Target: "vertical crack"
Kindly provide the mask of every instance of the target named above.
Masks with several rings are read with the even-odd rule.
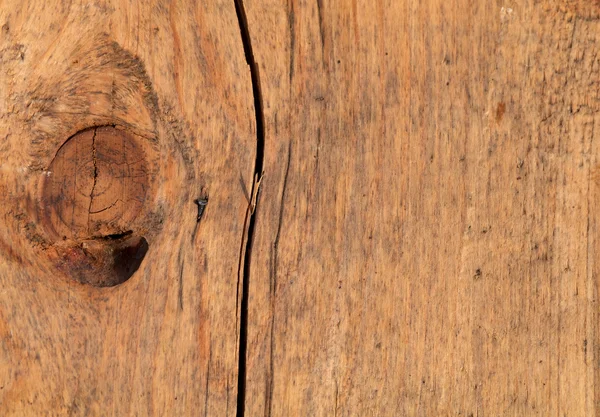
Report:
[[[92,213],[92,208],[94,193],[96,187],[98,175],[97,161],[96,148],[96,140],[97,128],[94,128],[92,140],[92,149],[93,171],[93,182],[92,187],[90,193],[90,201],[88,209],[88,233],[89,235],[90,223],[90,216]]]
[[[251,41],[247,18],[244,7],[243,0],[234,0],[246,61],[250,69],[256,122],[256,158],[254,168],[254,183],[247,213],[248,229],[242,269],[242,295],[240,317],[240,325],[238,365],[238,380],[237,417],[243,417],[245,413],[247,336],[248,330],[248,299],[251,256],[256,217],[255,212],[257,202],[256,198],[263,170],[265,136],[264,131],[264,116],[258,65],[255,61]]]

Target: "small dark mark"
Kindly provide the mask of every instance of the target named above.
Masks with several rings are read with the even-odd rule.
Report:
[[[199,198],[194,201],[198,208],[197,218],[197,222],[200,222],[206,207],[208,203],[208,198]]]
[[[324,97],[320,96],[318,97],[316,97],[315,100],[318,101],[324,101],[325,99]]]
[[[498,123],[502,120],[506,110],[506,104],[503,102],[499,102],[497,106],[496,113],[496,122]]]
[[[104,249],[96,248],[93,252],[89,252],[83,247],[82,251],[87,257],[83,262],[79,264],[80,270],[79,278],[80,282],[90,284],[99,287],[108,287],[120,284],[128,280],[139,268],[148,250],[149,246],[145,238],[140,236],[132,235],[126,239],[120,240],[120,239],[110,243],[106,242],[102,247]],[[105,271],[105,273],[92,276],[86,273],[87,268],[96,266],[95,259],[97,255],[103,256],[109,247],[111,248],[110,252],[112,259],[107,260],[111,266],[111,270]]]
[[[295,54],[294,56],[296,40],[295,27],[295,19],[294,2],[291,2],[291,7],[288,13],[288,20],[290,35],[290,50],[289,77],[290,83],[293,78],[294,72]],[[247,19],[245,22],[247,30]]]
[[[101,237],[101,239],[112,240],[117,240],[130,235],[134,232],[131,230],[129,230],[124,232],[115,234],[111,234],[104,236]]]
[[[481,269],[477,268],[479,269],[476,269],[474,276],[475,279],[478,279],[482,274]]]
[[[239,181],[242,191],[247,202],[249,203],[251,202],[251,198],[247,190],[244,180],[243,175],[240,173]]]
[[[179,278],[178,299],[179,310],[183,312],[183,282],[184,264],[181,260],[181,250],[179,253],[180,271]]]
[[[203,216],[206,207],[208,203],[208,197],[205,197],[194,200],[194,202],[197,206],[197,212],[196,225],[193,231],[192,236],[192,242],[194,242],[195,238],[198,228],[198,226]]]
[[[317,0],[317,8],[319,24],[320,37],[321,43],[321,47],[322,61],[325,62],[325,58],[324,54],[325,48],[325,29],[322,8],[323,10],[323,6],[322,4],[323,0]]]

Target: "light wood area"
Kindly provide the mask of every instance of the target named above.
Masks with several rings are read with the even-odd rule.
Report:
[[[0,416],[225,416],[248,417],[437,416],[600,417],[600,215],[600,145],[600,3],[596,0],[517,0],[513,1],[429,0],[100,0],[80,2],[3,0],[0,4]]]
[[[233,1],[92,1],[88,2],[7,0],[0,3],[0,415],[4,417],[77,416],[234,416],[236,412],[239,326],[238,265],[248,202],[243,190],[252,187],[256,140],[251,78],[245,58]],[[149,248],[135,275],[119,285],[100,279],[114,270],[122,243],[136,255],[136,246],[108,236],[128,232],[146,240]],[[134,137],[138,147],[109,132],[112,125]],[[81,131],[89,137],[68,150],[63,143]],[[209,197],[200,224],[194,199]],[[59,218],[46,206],[54,204],[62,210]],[[125,165],[131,178],[141,178],[130,182],[123,179]],[[110,207],[120,197],[127,205]]]
[[[246,416],[600,416],[598,305],[600,168],[597,124],[600,117],[600,4],[596,1],[416,1],[318,0],[312,1],[244,0],[256,59],[260,70],[265,116],[265,172],[257,214],[250,278]]]

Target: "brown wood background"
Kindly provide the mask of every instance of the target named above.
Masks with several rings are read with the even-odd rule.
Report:
[[[0,167],[0,248],[0,416],[211,416],[236,414],[239,323],[236,300],[239,255],[247,204],[242,185],[251,186],[256,143],[252,90],[233,2],[209,2],[82,2],[21,0],[0,2],[1,41],[0,52]],[[145,137],[156,155],[152,160],[157,191],[144,204],[154,221],[148,232],[149,252],[135,276],[118,287],[100,288],[80,285],[58,274],[44,256],[36,210],[38,203],[38,186],[56,150],[65,139],[84,127],[117,123]],[[207,193],[211,200],[193,241],[197,210],[193,200]]]
[[[599,239],[600,168],[597,124],[600,120],[600,2],[593,0],[466,1],[243,0],[223,0],[48,2],[4,0],[0,5],[0,412],[7,416],[561,416],[600,416]],[[154,147],[157,191],[145,207],[161,225],[147,233],[150,249],[139,271],[123,285],[101,289],[77,284],[55,272],[41,252],[35,212],[39,183],[59,144],[81,128],[115,122],[147,138]],[[206,193],[210,200],[197,232],[195,199]],[[251,181],[259,166],[264,173],[254,212]]]

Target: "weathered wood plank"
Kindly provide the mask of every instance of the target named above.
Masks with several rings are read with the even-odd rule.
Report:
[[[261,189],[250,279],[246,416],[305,416],[562,415],[589,416],[599,414],[597,217],[598,167],[597,125],[600,117],[599,4],[591,1],[517,1],[512,3],[463,1],[313,1],[245,0],[246,12],[260,74],[265,113],[265,178]]]
[[[252,89],[233,1],[105,1],[83,2],[14,0],[0,4],[0,414],[4,416],[161,416],[236,415],[239,319],[237,294],[239,253],[248,202],[242,189],[252,185],[256,144]],[[59,228],[66,236],[52,234],[43,220],[44,204],[71,204],[56,194],[43,201],[43,182],[55,174],[48,169],[61,144],[80,130],[112,124],[132,135],[143,152],[132,146],[105,148],[98,136],[92,156],[92,139],[76,148],[70,157],[60,161],[62,173],[73,172],[74,181],[61,180],[82,194],[74,216],[52,217],[50,223],[70,219]],[[89,278],[100,268],[111,268],[120,262],[108,235],[129,231],[147,240],[148,250],[137,273],[118,286],[104,287],[80,284],[73,274],[76,269]],[[135,171],[134,178],[144,175],[143,192],[125,183],[121,169],[107,171],[101,152],[115,166],[136,164],[135,155],[145,159],[147,169]],[[107,215],[114,198],[134,193],[142,203],[131,220],[124,213]],[[209,200],[199,224],[194,200],[205,197]],[[111,221],[120,214],[127,222]],[[114,283],[94,281],[100,286]]]

